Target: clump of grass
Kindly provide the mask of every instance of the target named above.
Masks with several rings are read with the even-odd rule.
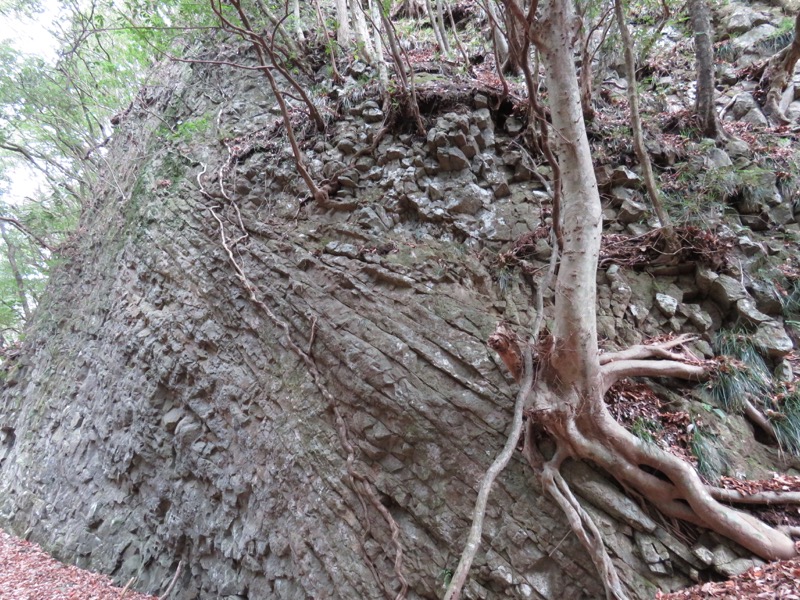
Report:
[[[717,354],[729,358],[721,364],[717,375],[709,385],[709,390],[712,397],[722,408],[731,413],[740,413],[746,400],[750,398],[762,398],[772,394],[772,379],[770,371],[761,355],[745,333],[732,331],[723,331],[718,335],[714,345]]]
[[[779,410],[768,411],[767,415],[772,425],[780,448],[784,451],[796,455],[800,455],[800,392],[794,390],[777,398],[776,405]]]
[[[724,473],[727,469],[727,463],[713,443],[713,436],[702,428],[693,423],[692,430],[690,434],[689,443],[690,450],[697,461],[697,472],[708,481],[713,482],[718,480]]]
[[[788,292],[779,296],[781,303],[783,315],[787,319],[795,321],[800,320],[800,286],[796,285],[796,282],[790,282]]]
[[[648,443],[655,444],[660,439],[660,435],[663,430],[662,424],[657,421],[641,416],[637,416],[630,426],[630,431],[638,438]]]

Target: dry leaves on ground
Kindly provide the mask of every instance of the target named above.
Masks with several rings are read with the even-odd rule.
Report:
[[[155,597],[141,594],[128,589],[122,597],[122,589],[116,587],[109,577],[60,563],[47,554],[36,544],[16,538],[0,530],[0,600],[121,600],[155,600]]]
[[[669,594],[657,593],[656,600],[696,600],[712,598],[722,600],[758,599],[781,600],[800,600],[800,560],[789,560],[770,563],[761,567],[755,567],[730,580],[722,582],[709,582]]]
[[[763,492],[796,492],[800,491],[800,477],[776,473],[772,479],[760,480],[743,480],[724,476],[720,478],[720,486],[728,489],[732,489],[740,492],[746,495],[750,495]]]

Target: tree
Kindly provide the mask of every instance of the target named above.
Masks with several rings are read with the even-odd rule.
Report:
[[[781,126],[790,122],[780,107],[781,96],[792,78],[797,63],[800,58],[800,12],[795,19],[793,40],[786,47],[771,57],[762,76],[760,83],[761,89],[766,89],[766,96],[764,102],[764,113],[774,125]]]
[[[797,556],[792,538],[749,515],[717,501],[727,493],[705,485],[691,465],[635,437],[614,420],[602,400],[610,386],[627,377],[666,376],[696,380],[708,377],[709,367],[676,350],[689,340],[683,337],[661,344],[639,345],[618,352],[599,354],[595,313],[596,297],[596,275],[602,228],[601,205],[583,118],[575,62],[575,11],[571,0],[549,0],[529,9],[527,34],[541,54],[545,74],[556,155],[561,168],[563,247],[555,288],[552,332],[531,341],[531,349],[499,332],[495,345],[507,365],[527,365],[513,374],[522,384],[515,410],[528,416],[523,452],[531,466],[540,474],[543,487],[564,511],[573,530],[588,551],[603,581],[608,599],[627,597],[604,546],[602,535],[572,493],[559,469],[566,459],[589,460],[653,503],[663,514],[705,527],[732,539],[760,557],[770,560]],[[446,595],[447,600],[458,598],[474,551],[467,547]],[[515,419],[507,447],[514,447],[522,429],[522,419]],[[555,450],[541,449],[536,440],[547,438],[555,444]],[[517,0],[507,0],[507,6],[517,14],[524,14]],[[483,518],[479,501],[473,517],[473,525]],[[528,352],[533,352],[533,361],[521,358]]]
[[[706,0],[690,0],[688,8],[694,33],[695,56],[697,73],[695,110],[702,135],[712,139],[717,139],[721,131],[715,108],[715,72],[713,46],[713,30]]]
[[[645,144],[641,116],[639,106],[639,97],[632,37],[626,23],[622,0],[614,0],[615,15],[618,27],[622,38],[626,77],[628,82],[627,92],[635,153],[641,167],[645,186],[664,233],[667,251],[671,254],[678,249],[678,245],[670,218],[661,201],[651,162]]]

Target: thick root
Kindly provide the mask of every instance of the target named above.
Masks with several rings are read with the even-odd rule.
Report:
[[[600,532],[593,520],[580,505],[559,470],[561,464],[566,457],[566,453],[560,448],[553,458],[544,465],[541,476],[543,487],[553,498],[564,512],[573,531],[589,554],[603,582],[607,600],[627,600],[628,596],[624,591],[618,576],[617,571],[607,552]]]

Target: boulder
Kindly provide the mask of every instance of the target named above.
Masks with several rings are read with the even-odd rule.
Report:
[[[748,297],[748,294],[742,282],[727,275],[720,275],[711,282],[709,290],[709,295],[723,311],[728,311],[740,300]]]
[[[436,154],[441,170],[446,171],[457,171],[470,167],[470,162],[462,151],[457,148],[449,147],[445,147],[443,148],[438,148]]]
[[[678,300],[671,296],[661,293],[657,293],[655,297],[655,305],[663,315],[669,318],[673,317],[676,313],[678,306]]]
[[[769,321],[760,325],[752,337],[752,341],[760,350],[768,355],[772,358],[782,358],[788,354],[793,350],[793,343],[782,325],[775,321]]]
[[[622,204],[617,215],[619,222],[626,224],[634,223],[642,219],[649,214],[648,208],[645,204],[627,198]]]

